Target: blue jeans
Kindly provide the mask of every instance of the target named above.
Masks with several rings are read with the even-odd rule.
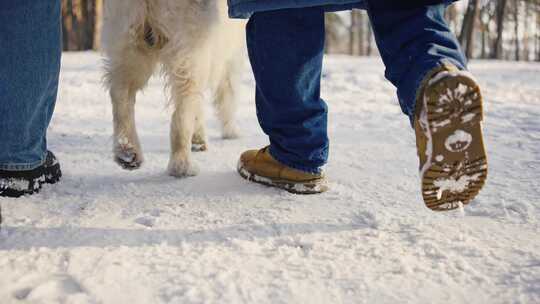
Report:
[[[256,81],[256,100],[257,114],[261,127],[270,139],[270,153],[276,160],[288,166],[302,171],[316,173],[326,164],[329,152],[329,140],[327,134],[327,106],[320,96],[320,86],[324,47],[324,10],[320,6],[311,8],[289,9],[256,13],[250,17],[247,27],[247,40],[249,56]],[[449,28],[444,18],[445,4],[406,10],[375,10],[367,9],[373,27],[380,53],[386,67],[386,77],[395,85],[402,110],[412,121],[415,114],[416,96],[422,81],[430,71],[442,65],[451,64],[461,69],[466,69],[466,60],[454,35]]]
[[[0,27],[0,170],[17,171],[30,170],[39,166],[43,163],[47,147],[46,132],[53,113],[57,93],[61,53],[61,13],[59,0],[23,0],[9,1],[0,1],[0,19],[3,23]]]

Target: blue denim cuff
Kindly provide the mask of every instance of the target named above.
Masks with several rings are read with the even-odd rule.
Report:
[[[45,154],[41,160],[35,162],[29,163],[11,163],[1,164],[0,162],[0,170],[9,171],[28,171],[33,170],[44,164],[46,157],[46,152]]]

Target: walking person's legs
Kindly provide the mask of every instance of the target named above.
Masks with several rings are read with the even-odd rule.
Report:
[[[417,144],[421,165],[422,193],[427,206],[435,210],[453,209],[469,202],[478,194],[487,176],[487,167],[480,122],[482,118],[482,101],[480,91],[473,78],[466,71],[466,61],[457,41],[444,20],[445,5],[424,6],[416,9],[392,10],[381,10],[375,5],[368,9],[383,60],[387,68],[386,76],[396,86],[401,107],[411,120],[417,135]],[[321,8],[304,8],[255,13],[248,23],[247,32],[249,53],[257,85],[257,108],[259,120],[263,129],[270,137],[271,147],[256,151],[248,151],[242,155],[239,164],[240,175],[253,181],[282,188],[295,193],[318,193],[326,190],[323,176],[319,174],[321,166],[325,164],[328,153],[328,141],[326,133],[326,106],[320,98],[320,81],[324,36],[324,18]]]
[[[53,113],[57,93],[61,52],[61,13],[59,0],[19,0],[0,2],[0,20],[5,20],[0,28],[0,196],[10,196],[14,197],[37,192],[43,183],[53,183],[58,181],[61,175],[59,166],[53,154],[47,151],[46,132]]]
[[[472,77],[466,70],[466,59],[455,36],[451,31],[444,18],[445,5],[433,5],[407,10],[390,10],[368,9],[379,49],[386,68],[386,77],[396,86],[398,98],[403,111],[410,119],[416,131],[422,183],[422,194],[427,206],[435,210],[445,210],[457,208],[461,204],[467,204],[478,194],[487,177],[487,163],[481,127],[482,115],[482,97],[478,86]]]
[[[289,9],[257,13],[251,17],[247,26],[247,42],[249,55],[256,81],[256,102],[258,119],[263,130],[270,138],[270,147],[257,151],[247,151],[240,159],[239,170],[243,177],[262,183],[283,188],[295,193],[318,193],[326,190],[320,168],[326,163],[328,156],[327,117],[327,106],[320,96],[320,85],[324,47],[324,12],[322,8]]]

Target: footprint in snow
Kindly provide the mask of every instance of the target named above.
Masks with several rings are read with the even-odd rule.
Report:
[[[148,211],[143,215],[139,217],[134,220],[137,224],[150,228],[154,227],[156,225],[161,214],[161,211],[158,209],[154,209]]]
[[[135,219],[135,223],[146,227],[151,228],[155,226],[157,222],[157,218],[149,216],[143,216]]]
[[[42,277],[38,277],[23,279],[24,283],[20,284],[12,294],[13,298],[20,301],[52,303],[60,303],[76,301],[78,303],[93,303],[82,286],[72,277],[68,275],[52,275],[54,276]]]

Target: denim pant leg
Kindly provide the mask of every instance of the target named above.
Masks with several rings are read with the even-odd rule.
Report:
[[[256,13],[250,19],[247,26],[247,42],[249,55],[256,82],[256,102],[258,119],[263,130],[270,138],[270,152],[273,157],[287,166],[308,172],[320,172],[320,168],[327,162],[329,146],[327,132],[327,106],[320,96],[320,86],[324,44],[324,13],[322,8],[304,8],[302,9],[290,9]]]
[[[467,63],[456,37],[448,26],[444,16],[446,5],[442,4],[406,10],[368,10],[379,50],[386,67],[386,78],[396,86],[398,98],[403,112],[413,121],[415,116],[417,93],[424,79],[433,69],[446,64],[451,64],[462,70],[467,69]],[[378,0],[369,0],[375,2]]]
[[[53,113],[57,92],[60,67],[61,45],[60,0],[17,0],[15,1],[0,1],[0,19],[3,23],[0,27],[0,169],[13,171],[34,169],[43,163],[46,152],[46,131]]]

